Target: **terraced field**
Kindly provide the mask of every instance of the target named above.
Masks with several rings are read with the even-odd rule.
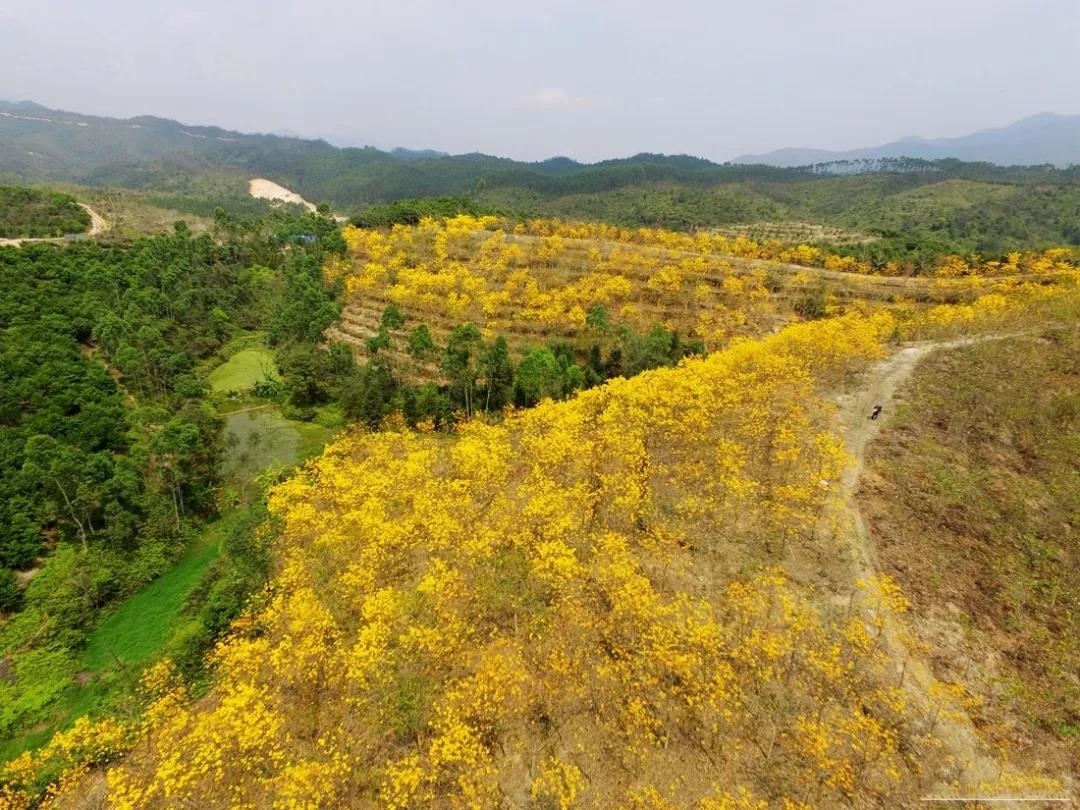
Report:
[[[360,357],[367,357],[367,344],[383,329],[382,315],[390,305],[400,310],[406,321],[403,327],[384,327],[392,345],[381,354],[408,377],[432,375],[431,364],[418,363],[405,352],[410,331],[423,322],[439,343],[460,323],[474,323],[488,339],[501,334],[516,353],[553,339],[570,342],[580,352],[595,344],[608,347],[623,327],[644,333],[658,323],[686,338],[700,340],[708,351],[719,349],[735,338],[768,335],[790,322],[874,307],[901,312],[939,304],[972,301],[986,286],[924,278],[865,275],[738,256],[712,248],[707,242],[695,250],[679,244],[629,244],[619,240],[509,232],[492,223],[465,218],[462,223],[394,230],[391,234],[348,229],[349,259],[331,268],[331,275],[345,276],[348,292],[340,321],[328,333],[328,339],[352,344]]]

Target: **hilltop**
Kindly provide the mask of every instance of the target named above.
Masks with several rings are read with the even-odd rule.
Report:
[[[0,176],[18,180],[57,180],[84,181],[108,167],[155,162],[165,159],[193,165],[225,158],[236,151],[297,149],[309,152],[329,151],[334,148],[324,142],[267,135],[249,135],[211,126],[191,126],[167,119],[146,115],[128,119],[119,119],[51,109],[32,102],[0,102],[0,145]]]
[[[147,720],[134,729],[115,719],[83,724],[8,769],[8,779],[29,779],[37,768],[106,761],[131,750],[102,780],[77,770],[58,795],[105,794],[114,806],[321,804],[358,807],[475,806],[721,808],[905,806],[925,795],[1059,796],[1065,771],[1054,747],[1009,763],[1008,752],[986,743],[977,713],[978,693],[964,676],[936,677],[911,634],[904,591],[875,571],[872,542],[852,525],[850,458],[872,435],[863,405],[902,383],[921,355],[1026,326],[1049,330],[1076,314],[1075,269],[1048,269],[1042,290],[998,276],[971,276],[954,288],[983,293],[972,305],[939,305],[901,315],[847,313],[733,345],[707,358],[613,382],[563,403],[546,403],[498,421],[468,420],[451,435],[395,428],[344,435],[316,464],[274,489],[270,505],[279,525],[272,586],[214,651],[214,689],[196,701],[168,662],[149,669],[143,680]],[[883,340],[929,338],[894,355]]]

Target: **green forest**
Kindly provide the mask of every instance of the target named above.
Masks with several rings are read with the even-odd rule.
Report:
[[[84,655],[104,666],[114,664],[96,629],[112,605],[160,580],[164,599],[185,600],[186,622],[171,641],[176,658],[198,670],[202,650],[240,609],[249,591],[264,580],[265,559],[251,542],[259,499],[238,503],[223,494],[223,458],[228,449],[223,429],[228,403],[214,397],[206,376],[228,354],[230,341],[249,332],[268,332],[280,347],[316,340],[338,311],[320,276],[323,251],[341,248],[335,224],[315,215],[238,221],[219,211],[214,234],[195,237],[179,222],[172,234],[143,238],[131,243],[80,242],[0,248],[0,611],[9,617],[0,626],[0,663],[7,674],[0,684],[0,730],[18,749],[28,741],[21,734],[41,723],[62,722],[65,708],[90,700],[112,700],[129,687],[115,681],[81,691],[72,684],[88,641],[98,640]]]
[[[84,232],[89,229],[91,222],[90,216],[71,195],[22,187],[0,186],[0,238],[48,238]]]
[[[348,149],[270,160],[260,153],[229,155],[226,164],[236,172],[229,210],[240,210],[241,179],[259,171],[312,200],[323,201],[353,215],[358,224],[382,224],[398,205],[398,221],[408,222],[415,213],[401,209],[401,201],[435,197],[457,198],[461,212],[599,220],[625,226],[693,230],[748,224],[811,223],[854,231],[861,240],[880,242],[879,250],[908,253],[919,251],[994,254],[1012,250],[1080,244],[1080,170],[1045,167],[1000,167],[954,161],[883,160],[866,169],[841,173],[832,166],[791,170],[760,166],[720,165],[691,158],[648,155],[585,166],[567,160],[528,164],[478,155],[402,160],[376,150]],[[105,168],[85,180],[94,185],[117,185],[150,191],[163,204],[200,214],[212,207],[210,188],[222,188],[222,171],[201,160],[193,167],[164,163]]]

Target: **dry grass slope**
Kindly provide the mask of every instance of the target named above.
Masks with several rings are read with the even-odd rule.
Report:
[[[988,738],[1018,761],[1049,760],[1066,772],[1069,753],[1075,758],[1080,727],[1080,581],[1077,564],[1080,509],[1080,367],[1080,338],[1074,326],[1048,326],[1034,334],[978,343],[930,356],[901,393],[894,417],[872,454],[860,497],[885,571],[895,577],[914,604],[917,631],[931,653],[935,671],[943,681],[964,683],[975,697],[973,717]]]

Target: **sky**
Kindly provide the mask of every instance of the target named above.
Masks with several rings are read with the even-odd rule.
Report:
[[[696,155],[718,161],[788,146],[839,149],[876,145],[910,135],[950,137],[1009,123],[1039,111],[1080,114],[1080,0],[669,0],[662,2],[427,0],[327,3],[295,0],[0,0],[0,100],[26,100],[81,113],[125,117],[146,114],[249,132],[277,132],[324,138],[338,145],[429,148],[455,153],[481,152],[530,161],[563,154],[586,162],[647,152]]]

